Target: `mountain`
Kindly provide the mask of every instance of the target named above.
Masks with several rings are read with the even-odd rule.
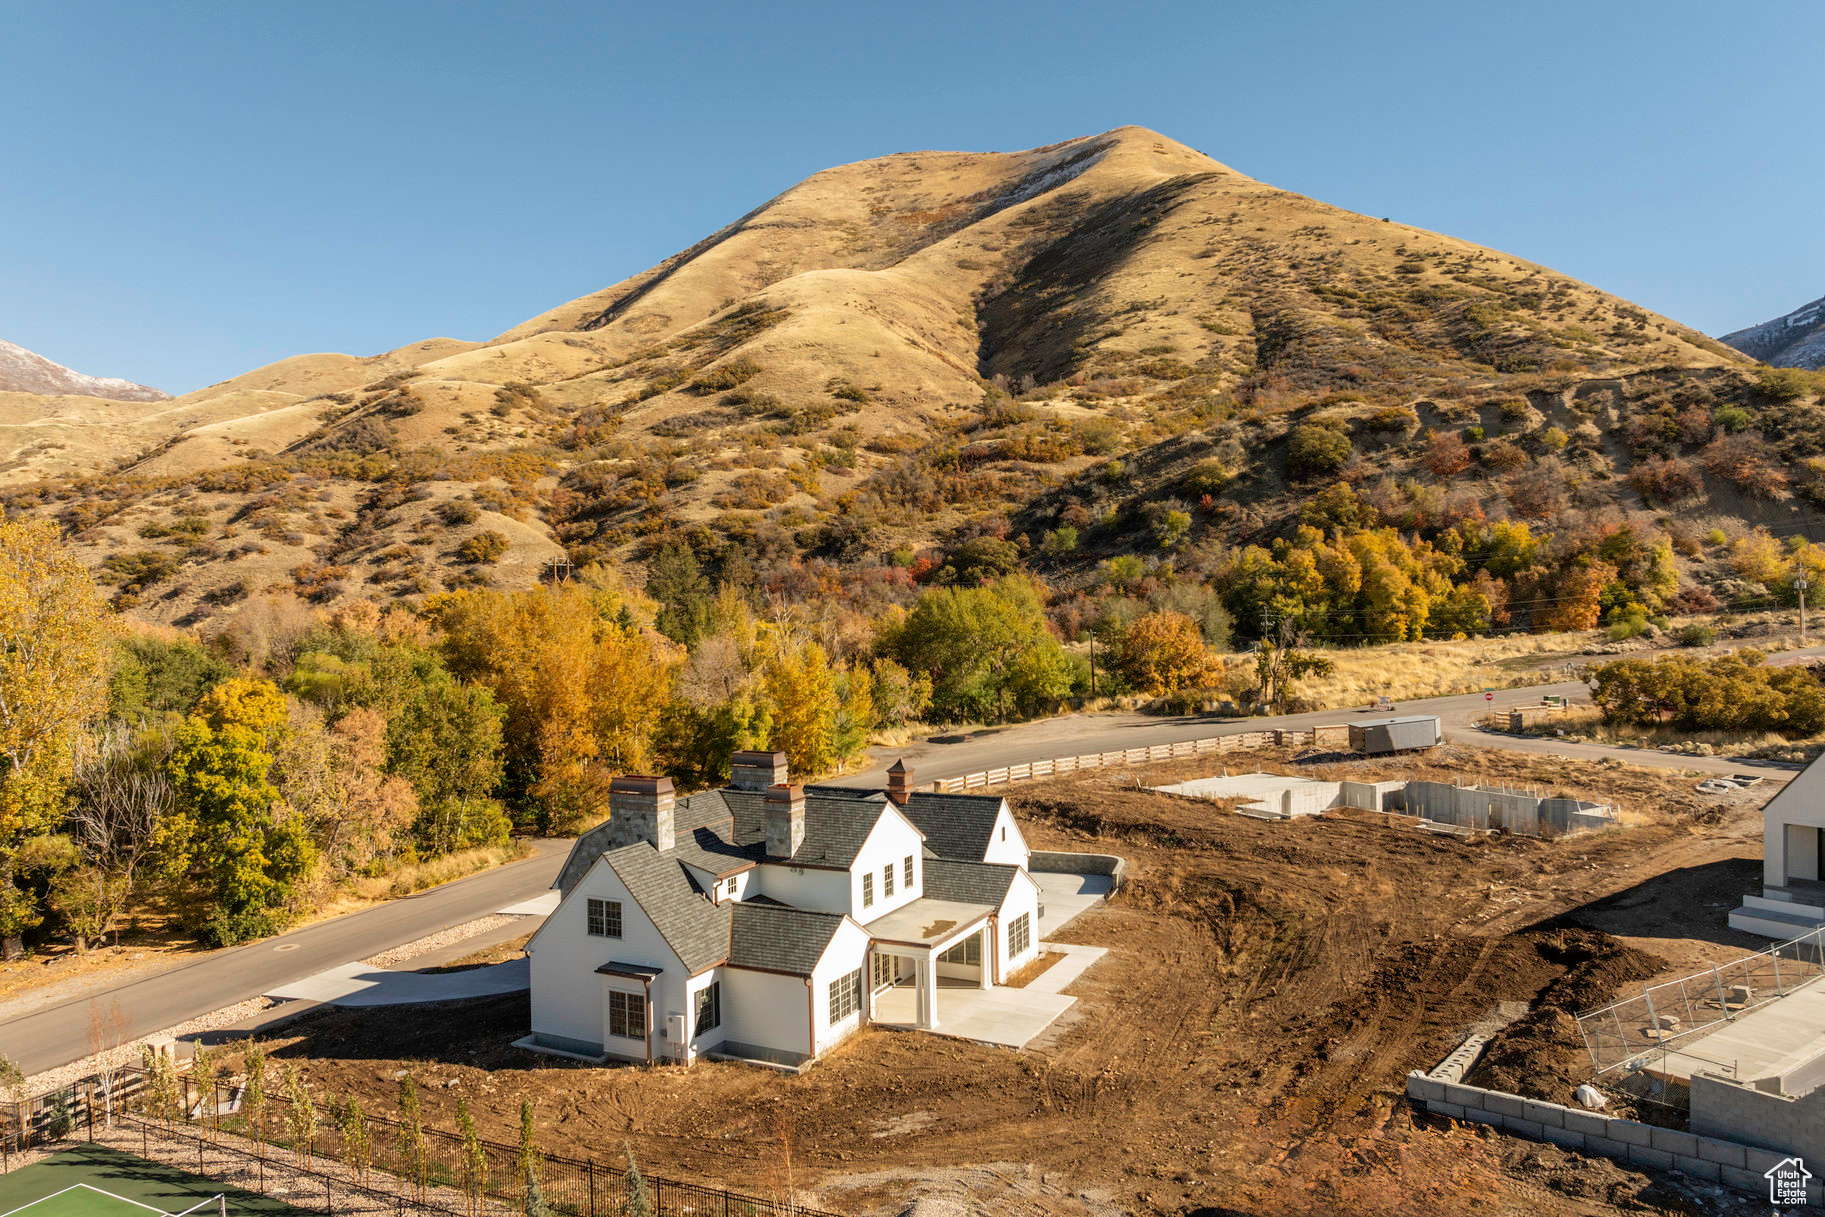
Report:
[[[666,540],[691,545],[713,572],[797,596],[864,578],[840,573],[949,553],[978,532],[1017,541],[1059,586],[1086,586],[1103,558],[1130,551],[1153,561],[1167,532],[1181,572],[1224,547],[1289,534],[1324,484],[1354,486],[1371,516],[1421,532],[1472,510],[1571,532],[1619,513],[1669,519],[1632,479],[1640,462],[1686,462],[1681,522],[1783,519],[1822,476],[1803,463],[1825,444],[1825,412],[1814,396],[1766,396],[1747,357],[1682,325],[1533,263],[1448,236],[1342,210],[1259,182],[1152,131],[1131,127],[1017,153],[904,153],[820,172],[656,266],[478,343],[437,338],[374,357],[302,355],[136,412],[85,398],[0,397],[0,496],[11,509],[55,514],[134,612],[163,621],[204,622],[261,591],[290,590],[325,605],[347,596],[416,596],[471,583],[527,584],[553,559],[641,561]],[[1470,443],[1463,461],[1435,450],[1461,435]]]
[[[111,400],[149,402],[169,399],[170,395],[156,389],[119,378],[100,378],[81,374],[12,343],[0,339],[0,392],[16,392],[43,395],[72,395]]]
[[[1757,360],[1776,366],[1814,369],[1825,368],[1825,298],[1821,298],[1779,318],[1726,335],[1721,340]]]

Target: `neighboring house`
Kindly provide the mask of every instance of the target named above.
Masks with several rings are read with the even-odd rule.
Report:
[[[1037,955],[1038,887],[1028,872],[1029,851],[1003,797],[918,792],[903,761],[890,769],[888,790],[792,785],[781,753],[739,752],[727,787],[677,799],[669,778],[621,776],[610,785],[610,819],[580,837],[559,875],[560,904],[530,941],[532,1030],[522,1046],[595,1060],[688,1061],[703,1053],[794,1065],[815,1057],[872,1018],[874,997],[890,985],[914,985],[919,1027],[939,1027],[938,978],[964,979],[986,989],[1004,981]]]
[[[1764,807],[1764,868],[1762,896],[1745,896],[1742,906],[1728,915],[1730,927],[1783,940],[1794,938],[1825,925],[1825,762],[1825,758],[1817,758],[1776,793]]]

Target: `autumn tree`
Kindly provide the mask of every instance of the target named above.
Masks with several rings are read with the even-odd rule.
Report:
[[[1005,717],[1018,662],[1029,652],[1043,652],[1039,659],[1029,659],[1021,671],[1035,682],[1023,692],[1032,703],[1069,694],[1068,667],[1053,654],[1062,650],[1046,621],[1039,588],[1026,577],[1011,576],[977,588],[938,587],[924,592],[905,615],[882,622],[877,641],[879,651],[911,671],[930,677],[932,713],[951,721]]]
[[[1327,658],[1303,649],[1305,640],[1288,622],[1278,622],[1269,637],[1262,638],[1256,655],[1257,698],[1272,709],[1281,710],[1296,682],[1308,677],[1328,675],[1334,670],[1334,664]]]
[[[1144,694],[1157,696],[1202,687],[1210,682],[1214,674],[1212,658],[1195,622],[1183,613],[1156,611],[1140,616],[1124,633],[1114,662],[1133,689]]]
[[[23,932],[42,921],[42,911],[20,879],[33,865],[43,837],[54,829],[69,771],[71,752],[80,729],[101,712],[106,700],[110,616],[87,571],[59,539],[55,524],[17,519],[0,521],[0,954],[13,959],[23,951]]]
[[[167,770],[177,793],[177,809],[170,817],[165,835],[168,868],[191,881],[199,898],[192,912],[205,939],[224,946],[275,931],[287,917],[287,906],[314,864],[315,852],[303,820],[283,804],[269,774],[287,727],[288,712],[285,695],[269,681],[239,676],[212,689],[177,729]]]

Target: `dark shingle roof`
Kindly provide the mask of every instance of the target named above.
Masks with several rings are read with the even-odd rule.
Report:
[[[731,815],[719,791],[705,791],[676,801],[674,808],[674,848],[680,858],[715,874],[725,874],[739,867],[736,862],[710,858],[711,853],[729,853],[732,849]],[[583,833],[573,846],[554,886],[567,894],[604,852],[616,847],[617,838],[611,819]]]
[[[799,976],[810,976],[844,920],[842,914],[809,911],[751,901],[733,904],[728,959],[729,966],[753,968]]]
[[[965,903],[1000,907],[1018,871],[1015,866],[974,862],[963,862],[938,858],[925,862],[923,880],[923,894],[928,897]]]
[[[1002,801],[1001,796],[939,794],[931,792],[914,792],[909,797],[904,810],[907,817],[925,835],[927,846],[942,857],[963,861],[981,862],[990,844],[994,826]]]
[[[811,788],[806,791],[805,836],[792,861],[796,863],[849,867],[888,806],[884,794],[869,791],[860,796],[831,794],[828,788]],[[764,857],[765,827],[765,794],[724,789],[718,792],[731,809],[735,844],[760,849],[755,858]]]
[[[642,842],[603,853],[602,863],[610,867],[686,968],[693,973],[722,961],[728,956],[730,936],[730,906],[716,906],[694,889],[678,862]]]

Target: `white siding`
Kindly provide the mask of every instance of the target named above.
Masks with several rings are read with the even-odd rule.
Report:
[[[998,968],[995,983],[1004,983],[1013,973],[1037,956],[1038,950],[1038,886],[1026,872],[1022,871],[1013,880],[996,918]],[[1029,933],[1028,950],[1016,957],[1008,949],[1008,932],[1015,918],[1023,914],[1028,917]]]
[[[922,894],[923,871],[918,862],[923,840],[917,829],[892,805],[886,808],[857,855],[850,872],[852,905],[846,910],[864,924],[910,903]],[[862,902],[862,879],[865,874],[872,877],[874,901],[865,908]],[[915,857],[915,882],[909,886],[904,883],[904,858]],[[892,868],[894,890],[891,896],[885,894],[884,870]]]
[[[866,970],[870,939],[866,931],[852,921],[846,920],[833,937],[812,977],[813,1000],[812,1013],[816,1051],[821,1053],[859,1028],[865,1020],[868,1003],[868,978]],[[858,969],[863,970],[863,1002],[860,1010],[833,1027],[829,1020],[829,984]]]
[[[1000,805],[983,862],[1019,866],[1024,870],[1028,868],[1030,860],[1030,852],[1005,798]]]
[[[769,862],[758,866],[754,872],[753,886],[743,893],[744,900],[760,893],[793,907],[807,910],[846,913],[850,912],[850,877],[847,871],[796,867],[788,863]]]
[[[1764,883],[1768,886],[1783,886],[1791,879],[1813,878],[1816,868],[1816,854],[1808,858],[1816,838],[1788,831],[1788,825],[1802,825],[1814,828],[1825,827],[1825,759],[1816,760],[1777,793],[1764,807]]]
[[[711,983],[724,981],[724,968],[715,968],[689,981],[686,989],[683,1013],[686,1019],[686,1035],[692,1037],[689,1043],[689,1057],[693,1059],[699,1054],[719,1047],[725,1041],[728,1022],[727,1006],[729,986],[724,982],[722,988],[723,1021],[721,1025],[700,1035],[695,1034],[695,1023],[697,995],[707,989]]]
[[[710,872],[694,865],[685,862],[684,868],[701,890],[717,903],[721,904],[744,898],[744,893],[753,872],[749,870],[720,879]],[[735,886],[732,895],[728,887],[732,882]]]
[[[719,970],[723,981],[723,1038],[726,1045],[738,1050],[756,1048],[780,1054],[794,1062],[811,1055],[810,1022],[814,1000],[808,996],[804,978],[726,967]]]
[[[585,1045],[604,1046],[606,1018],[604,978],[594,971],[600,964],[615,961],[647,964],[665,969],[653,982],[654,1006],[663,1012],[665,989],[683,983],[684,971],[680,962],[609,867],[598,861],[546,921],[531,944],[531,1024],[534,1034]],[[586,915],[588,897],[621,901],[623,935],[619,939],[587,935]],[[627,1040],[612,1045],[617,1052],[625,1052]],[[639,983],[617,979],[617,986]]]

